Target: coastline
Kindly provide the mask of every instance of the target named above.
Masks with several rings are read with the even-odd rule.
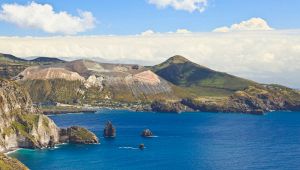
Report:
[[[75,113],[83,113],[96,112],[103,109],[112,110],[120,110],[137,111],[147,111],[145,110],[138,110],[133,108],[125,107],[107,107],[103,106],[103,107],[98,106],[82,107],[78,106],[74,107],[60,107],[54,106],[56,107],[46,108],[40,108],[41,112],[45,115],[54,115],[58,114]]]
[[[23,148],[13,148],[11,149],[10,149],[6,151],[2,152],[3,154],[8,155],[17,151]]]

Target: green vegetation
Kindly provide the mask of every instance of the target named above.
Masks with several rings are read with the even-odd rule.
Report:
[[[189,95],[196,96],[211,96],[228,95],[232,94],[236,91],[244,89],[251,85],[257,84],[255,82],[230,75],[226,73],[218,72],[197,64],[193,63],[181,56],[175,56],[158,65],[152,67],[153,71],[160,76],[173,84],[182,88],[185,92],[184,94],[178,87],[176,90],[180,96],[185,96]]]
[[[72,126],[74,127],[67,128],[66,130],[62,130],[61,134],[66,135],[69,137],[69,141],[67,142],[81,144],[86,144],[99,143],[99,139],[97,138],[95,134],[84,128],[76,126]],[[64,132],[67,131],[67,133]]]
[[[31,96],[32,100],[36,103],[43,102],[57,102],[61,103],[72,104],[78,102],[78,100],[82,100],[84,95],[84,94],[81,93],[84,88],[85,90],[83,83],[79,81],[70,81],[62,79],[54,79],[52,80],[28,80],[20,82],[20,84],[24,86],[28,91]]]
[[[25,115],[19,114],[17,118],[17,120],[12,122],[12,126],[14,130],[14,131],[23,136],[33,143],[35,146],[39,146],[39,145],[36,138],[30,134],[33,128],[38,126],[39,116],[41,116],[42,115],[34,114],[23,114]]]
[[[9,157],[4,154],[0,153],[0,169],[3,170],[28,170],[28,168],[23,164],[16,159],[12,158]]]
[[[69,136],[73,137],[71,136],[76,136],[77,140],[83,140],[90,139],[94,138],[94,134],[93,134],[89,131],[87,129],[78,127],[73,127],[75,128],[71,128],[71,135]]]

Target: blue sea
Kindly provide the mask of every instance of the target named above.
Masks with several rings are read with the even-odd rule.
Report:
[[[71,144],[59,145],[56,149],[34,150],[19,150],[9,155],[16,158],[33,170],[79,170],[83,169],[102,170],[114,170],[112,169],[135,170],[175,170],[179,169],[194,170],[287,170],[300,170],[300,112],[274,112],[263,116],[239,114],[217,113],[187,113],[177,114],[142,112],[135,112],[115,110],[102,110],[95,113],[75,114],[66,114],[50,116],[60,127],[66,127],[74,125],[84,126],[94,132],[101,139],[101,144],[83,145],[77,145]],[[106,139],[102,137],[105,122],[109,120],[113,122],[117,130],[117,137],[114,139]],[[157,136],[152,138],[142,138],[140,135],[142,130],[148,128]],[[138,147],[140,143],[145,143],[145,149],[141,151]]]

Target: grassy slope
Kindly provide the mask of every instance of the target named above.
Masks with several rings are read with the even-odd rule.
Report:
[[[0,154],[0,169],[3,170],[28,170],[28,168],[23,164],[16,159],[12,158],[9,157],[1,153]]]
[[[78,90],[85,87],[83,87],[83,84],[79,81],[69,81],[62,79],[58,79],[54,80],[31,80],[21,81],[20,84],[25,87],[25,88],[30,94],[33,101],[34,102],[55,102],[66,103],[71,104],[75,102],[75,100],[84,98],[83,97],[83,96]]]
[[[250,85],[257,84],[249,80],[243,79],[226,73],[218,72],[191,62],[183,57],[179,56],[175,56],[158,65],[152,67],[152,70],[157,74],[163,78],[177,86],[179,86],[174,88],[176,93],[180,96],[226,96],[232,94],[236,91],[244,89]]]

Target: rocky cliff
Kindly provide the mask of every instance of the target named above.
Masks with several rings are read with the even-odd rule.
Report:
[[[2,152],[21,147],[22,148],[40,148],[47,147],[50,141],[51,137],[54,143],[59,143],[59,129],[52,120],[45,116],[40,114],[33,106],[29,95],[23,88],[19,87],[16,83],[6,80],[0,80],[0,146],[0,152]]]
[[[16,83],[6,80],[0,79],[0,152],[2,152],[17,148],[39,148],[50,147],[60,142],[62,137],[60,134],[65,129],[59,129],[51,119],[44,115],[40,114],[38,110],[33,107],[32,102],[28,93]],[[66,130],[70,132],[70,138],[74,138],[79,137],[82,141],[86,140],[87,141],[92,140],[88,143],[98,143],[98,140],[94,134],[83,128],[76,127],[72,128],[72,127]],[[88,134],[83,136],[82,134]],[[88,142],[81,142],[86,143]]]

